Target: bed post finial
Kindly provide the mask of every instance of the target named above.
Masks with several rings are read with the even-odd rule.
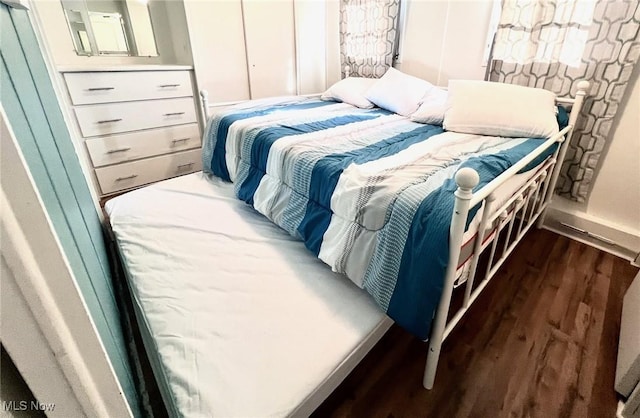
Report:
[[[582,80],[578,82],[577,86],[578,90],[577,94],[587,95],[590,87],[590,82],[586,80]]]
[[[208,119],[209,113],[208,108],[209,110],[208,91],[203,89],[201,91],[200,89],[201,105],[202,109],[201,110],[201,114],[202,118],[203,126],[206,127]]]
[[[460,192],[467,193],[471,194],[472,189],[478,185],[480,179],[477,171],[469,167],[464,167],[457,171],[455,176],[455,180]]]
[[[349,65],[345,65],[344,68],[345,79],[346,77],[347,79],[350,75],[351,70]]]
[[[589,94],[590,85],[591,85],[589,81],[583,80],[577,83],[577,89],[575,100],[570,113],[569,118],[569,125],[571,125],[571,131],[566,135],[566,139],[570,139],[571,135],[572,134],[580,112],[583,105],[585,97]],[[564,159],[564,153],[559,160],[560,163],[562,163]]]

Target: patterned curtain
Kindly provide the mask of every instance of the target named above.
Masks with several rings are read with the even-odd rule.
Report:
[[[490,80],[543,88],[554,91],[560,96],[575,95],[578,80],[589,80],[592,84],[590,95],[583,106],[581,121],[574,132],[558,185],[558,193],[573,200],[583,202],[587,199],[601,154],[605,147],[612,124],[633,69],[640,55],[640,17],[639,0],[505,0],[495,40]]]
[[[342,77],[346,76],[345,66],[350,76],[372,77],[379,78],[392,66],[396,53],[399,31],[398,32],[400,0],[341,0],[340,9],[340,40],[341,46],[340,51],[341,57]]]

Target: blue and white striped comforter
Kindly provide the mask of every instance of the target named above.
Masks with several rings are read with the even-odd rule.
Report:
[[[294,236],[301,238],[309,249],[335,271],[342,273],[368,292],[393,320],[423,340],[428,338],[432,319],[441,294],[448,256],[448,234],[456,187],[453,176],[461,166],[470,166],[477,170],[481,178],[480,187],[488,183],[542,143],[542,139],[521,139],[481,136],[442,131],[442,127],[411,122],[408,118],[379,109],[358,109],[347,104],[300,98],[282,98],[275,100],[251,103],[251,107],[229,109],[213,117],[207,128],[203,150],[203,170],[235,183],[236,195]]]

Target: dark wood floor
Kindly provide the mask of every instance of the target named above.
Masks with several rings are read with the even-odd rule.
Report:
[[[531,231],[444,344],[434,390],[428,391],[422,388],[421,382],[427,347],[395,325],[335,392],[314,412],[317,417],[614,417],[618,400],[613,389],[622,298],[637,270],[626,261],[547,231]]]

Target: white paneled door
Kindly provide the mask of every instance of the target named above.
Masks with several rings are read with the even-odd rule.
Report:
[[[252,99],[276,96],[297,94],[294,12],[294,5],[293,0],[242,0],[244,26],[250,89]]]
[[[208,89],[210,102],[214,104],[277,96],[322,93],[331,84],[339,79],[339,41],[338,37],[339,3],[335,1],[307,0],[236,0],[214,1],[185,0],[184,4],[198,89]]]
[[[195,73],[198,89],[204,89],[208,91],[210,100],[214,103],[240,101],[250,99],[248,82],[241,0],[213,1],[185,0],[184,5],[193,59]]]
[[[294,0],[296,54],[298,94],[313,94],[322,92],[326,90],[327,72],[327,5],[324,1],[310,0]]]

